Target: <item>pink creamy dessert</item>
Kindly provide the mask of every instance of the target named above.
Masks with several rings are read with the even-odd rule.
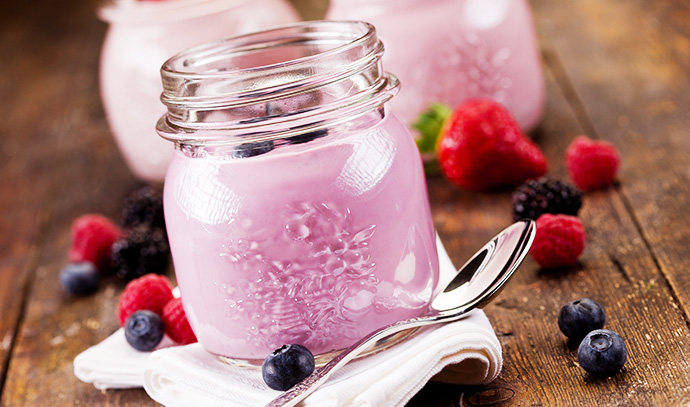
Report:
[[[171,56],[189,47],[239,33],[253,31],[271,26],[299,21],[298,16],[286,0],[114,0],[106,4],[99,12],[101,18],[110,24],[103,45],[100,67],[100,88],[108,123],[119,149],[133,174],[144,181],[162,182],[173,151],[172,145],[159,137],[155,131],[156,121],[166,110],[160,103],[161,87],[159,70],[164,61]]]
[[[264,358],[271,350],[289,343],[303,344],[316,354],[344,348],[376,328],[400,320],[420,315],[428,305],[436,280],[435,239],[418,151],[408,132],[394,117],[390,116],[373,127],[346,134],[330,134],[325,138],[252,157],[236,159],[220,156],[192,157],[186,151],[176,150],[166,180],[164,205],[177,276],[191,325],[207,350],[218,354],[243,358]]]
[[[400,94],[391,102],[393,110],[405,124],[412,124],[431,103],[444,103],[454,108],[466,99],[484,97],[491,98],[506,106],[525,130],[533,129],[542,118],[544,98],[544,82],[540,52],[528,0],[331,0],[327,18],[337,20],[347,19],[362,20],[374,24],[386,49],[383,62],[387,69],[395,73],[403,84]]]
[[[383,49],[372,25],[353,22],[308,22],[241,36],[189,50],[167,61],[162,70],[165,88],[162,99],[169,111],[158,123],[158,132],[176,145],[165,181],[165,214],[176,274],[187,316],[201,344],[212,353],[239,360],[261,360],[278,347],[293,343],[304,345],[317,355],[345,348],[376,328],[425,313],[438,279],[438,259],[421,158],[409,130],[389,111],[386,102],[396,93],[398,82],[381,69],[380,59]]]

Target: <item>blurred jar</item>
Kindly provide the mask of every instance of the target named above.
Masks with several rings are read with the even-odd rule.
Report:
[[[143,180],[162,183],[173,151],[172,145],[156,135],[155,127],[157,120],[166,111],[160,100],[162,89],[159,71],[162,64],[171,56],[191,46],[239,33],[253,31],[266,27],[298,21],[298,15],[286,0],[167,0],[159,1],[115,0],[100,9],[99,16],[110,24],[101,53],[100,80],[102,98],[108,122],[120,150],[134,175]]]
[[[529,130],[536,126],[542,117],[544,97],[544,81],[539,49],[530,9],[527,0],[330,0],[331,5],[326,17],[330,19],[350,19],[367,21],[375,25],[386,49],[383,59],[384,65],[398,76],[402,84],[401,92],[392,102],[393,111],[408,125],[415,122],[419,114],[427,109],[431,103],[439,102],[455,107],[468,98],[489,97],[505,105],[514,115],[523,129]]]

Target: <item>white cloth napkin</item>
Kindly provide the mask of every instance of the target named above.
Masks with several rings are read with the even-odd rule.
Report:
[[[488,383],[495,379],[502,367],[502,351],[501,346],[487,318],[480,309],[462,321],[424,328],[406,340],[382,352],[351,362],[332,376],[324,385],[302,402],[302,406],[374,406],[379,407],[403,405],[431,379],[459,384],[475,385]],[[170,347],[173,343],[167,338],[153,353],[138,352],[128,345],[121,328],[108,338],[77,356],[74,361],[74,373],[80,380],[94,384],[98,389],[143,387],[154,400],[168,407],[210,406],[262,406],[280,393],[270,389],[262,381],[260,369],[237,368],[227,364],[207,352],[198,344]],[[456,272],[439,239],[438,244],[442,287]]]
[[[404,341],[382,352],[351,362],[336,372],[328,381],[302,402],[301,406],[308,407],[354,406],[389,407],[403,406],[411,398],[436,374],[446,365],[454,364],[452,372],[444,372],[446,377],[459,384],[484,384],[493,380],[500,371],[502,358],[500,346],[486,316],[480,310],[461,322],[427,328]],[[144,388],[154,400],[168,407],[252,407],[265,405],[281,393],[265,386],[259,369],[238,368],[227,364],[206,352],[198,343],[189,346],[163,349],[153,353],[144,371]]]

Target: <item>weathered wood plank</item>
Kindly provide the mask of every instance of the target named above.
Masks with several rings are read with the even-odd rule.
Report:
[[[690,104],[690,51],[690,4],[669,0],[651,2],[639,1],[579,1],[566,8],[544,0],[534,2],[541,16],[540,30],[546,42],[558,50],[564,69],[577,90],[576,97],[598,137],[611,141],[619,148],[624,159],[620,174],[622,199],[633,215],[636,224],[679,302],[686,316],[690,315],[690,259],[687,248],[690,244],[690,147],[687,129],[690,124],[690,116],[687,109]]]
[[[484,388],[446,390],[457,404],[461,398],[467,405],[532,405],[555,406],[587,405],[681,405],[690,400],[686,383],[690,383],[689,366],[683,355],[689,350],[688,328],[654,259],[625,202],[616,189],[587,194],[581,216],[588,232],[588,243],[579,268],[557,271],[542,271],[529,257],[497,301],[487,307],[487,312],[504,346],[505,354],[504,370],[496,382]],[[510,199],[508,194],[473,194],[449,188],[442,179],[430,181],[432,209],[440,234],[447,240],[451,257],[459,264],[496,231],[510,222]],[[576,364],[576,349],[567,343],[556,324],[558,310],[565,302],[582,297],[589,297],[601,302],[608,312],[607,327],[620,333],[626,340],[631,357],[622,373],[608,380],[593,381]],[[565,179],[563,154],[571,139],[583,131],[572,107],[563,95],[568,89],[568,78],[563,78],[557,55],[547,50],[548,103],[544,122],[535,136],[550,160],[550,175]]]
[[[2,127],[2,193],[0,197],[3,273],[6,283],[1,286],[3,335],[10,335],[21,301],[27,276],[34,276],[27,286],[30,295],[12,354],[2,399],[3,406],[113,405],[124,406],[154,405],[142,391],[101,394],[91,386],[78,382],[72,372],[72,360],[76,354],[110,334],[117,325],[114,315],[115,293],[120,288],[111,281],[93,298],[73,299],[62,292],[57,277],[69,244],[69,227],[72,219],[85,212],[101,212],[113,217],[119,216],[124,195],[136,185],[120,157],[108,132],[100,102],[97,79],[99,50],[106,26],[95,19],[96,1],[81,1],[68,5],[45,2],[15,8],[11,14],[11,22],[3,26],[2,49],[9,54],[0,77],[13,79],[2,81],[0,106],[12,119]]]

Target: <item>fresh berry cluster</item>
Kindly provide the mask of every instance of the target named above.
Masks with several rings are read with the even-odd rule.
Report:
[[[151,351],[162,341],[163,334],[167,334],[173,341],[183,345],[193,343],[197,341],[186,316],[180,298],[174,298],[171,284],[165,276],[154,274],[149,274],[129,282],[120,297],[118,308],[118,320],[125,329],[125,336],[129,344],[134,348],[141,351]]]
[[[602,306],[597,302],[587,298],[583,298],[564,305],[559,312],[558,325],[561,331],[572,341],[579,344],[577,355],[579,365],[592,376],[600,378],[612,376],[621,370],[627,359],[627,349],[623,340],[617,333],[603,328],[605,321],[605,312]]]
[[[128,280],[150,273],[163,273],[168,269],[170,253],[163,213],[162,191],[153,187],[147,186],[132,193],[125,201],[123,212],[123,229],[101,214],[88,214],[80,216],[73,222],[71,230],[71,246],[68,252],[68,264],[60,271],[60,282],[65,290],[74,295],[86,295],[96,292],[101,275],[109,271],[114,271],[119,277]]]

